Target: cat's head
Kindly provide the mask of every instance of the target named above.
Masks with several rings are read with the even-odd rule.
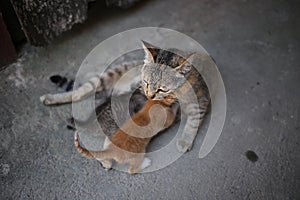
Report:
[[[158,100],[162,100],[169,104],[173,103],[176,98],[175,91],[183,85],[186,81],[186,79],[190,72],[192,67],[190,63],[188,63],[186,59],[172,52],[165,50],[163,50],[150,44],[143,41],[143,48],[145,53],[145,57],[144,64],[142,68],[142,86],[145,93],[148,99]]]

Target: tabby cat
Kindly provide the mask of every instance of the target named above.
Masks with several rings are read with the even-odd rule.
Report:
[[[149,166],[151,162],[149,158],[144,158],[146,148],[152,137],[160,131],[169,127],[173,122],[175,118],[178,107],[175,105],[171,108],[162,101],[154,100],[147,100],[143,108],[137,113],[133,115],[131,119],[124,123],[119,130],[117,130],[110,140],[106,138],[104,146],[104,150],[98,151],[90,151],[86,149],[79,144],[77,130],[75,133],[74,142],[77,150],[82,154],[88,157],[102,161],[102,166],[108,169],[111,168],[112,160],[114,160],[121,164],[124,163],[129,163],[129,173],[132,174],[136,173]],[[143,127],[139,127],[135,128],[136,125]]]
[[[185,152],[191,149],[194,140],[198,130],[199,125],[201,124],[208,110],[210,102],[210,97],[207,86],[202,77],[189,61],[197,58],[200,62],[204,63],[212,58],[208,55],[204,54],[200,55],[196,53],[189,54],[186,52],[174,53],[178,50],[164,50],[154,46],[146,42],[142,42],[143,47],[145,54],[144,62],[141,68],[141,79],[139,83],[142,87],[144,92],[148,99],[159,100],[163,100],[169,104],[178,103],[178,99],[177,94],[180,94],[180,104],[182,112],[186,115],[187,121],[182,135],[177,142],[177,147],[180,152]],[[84,84],[73,91],[59,94],[48,94],[41,97],[41,101],[45,104],[56,104],[74,101],[78,101],[95,91],[102,91],[111,89],[120,77],[130,69],[136,66],[132,65],[123,65],[123,66],[109,70],[101,75],[97,75]],[[190,96],[195,94],[198,102],[194,102]],[[188,55],[185,57],[179,56],[181,55]]]

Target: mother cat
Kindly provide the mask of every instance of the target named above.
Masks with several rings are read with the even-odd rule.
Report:
[[[210,101],[210,97],[207,86],[202,77],[189,61],[200,54],[191,54],[185,58],[171,51],[161,49],[143,41],[142,43],[145,54],[144,64],[141,68],[141,79],[139,84],[142,86],[144,92],[148,99],[159,100],[164,100],[164,102],[169,102],[169,104],[178,103],[178,96],[180,99],[180,104],[183,112],[187,117],[187,121],[182,135],[177,142],[177,147],[180,152],[185,152],[191,149],[200,124],[201,124],[208,109]],[[95,76],[74,91],[57,94],[47,94],[40,97],[40,99],[45,105],[67,103],[73,101],[79,101],[88,95],[92,94],[95,90],[98,92],[111,89],[121,76],[134,67],[137,67],[134,65],[122,65],[118,67],[110,69],[100,75]],[[209,55],[200,56],[200,62],[210,59]],[[192,95],[196,95],[196,101],[192,97]]]

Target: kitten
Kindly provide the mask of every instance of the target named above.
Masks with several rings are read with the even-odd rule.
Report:
[[[183,113],[188,118],[182,135],[177,142],[177,147],[180,152],[185,152],[191,149],[200,124],[202,123],[210,105],[210,95],[207,86],[202,77],[189,61],[196,59],[203,65],[208,65],[208,67],[214,63],[213,59],[208,55],[204,53],[200,54],[196,53],[189,54],[186,52],[180,52],[179,50],[171,51],[160,49],[160,48],[145,42],[142,43],[145,54],[144,65],[140,68],[141,76],[138,84],[142,86],[144,92],[148,99],[158,100],[171,103],[179,101],[177,95],[180,95],[180,101]],[[72,92],[57,94],[52,95],[52,94],[45,95],[40,98],[44,104],[54,104],[63,103],[80,100],[94,91],[101,91],[111,89],[119,78],[130,69],[134,68],[134,65],[129,66],[125,65],[106,72],[101,75],[97,75],[81,86]],[[197,102],[193,102],[193,98],[189,98],[196,93]],[[179,55],[187,55],[186,58]]]
[[[108,169],[111,167],[113,159],[119,163],[129,163],[129,173],[134,174],[149,166],[151,161],[147,158],[144,158],[145,151],[148,144],[152,137],[162,130],[168,128],[173,122],[175,118],[178,107],[176,105],[171,108],[166,104],[161,101],[153,100],[147,100],[143,108],[124,124],[122,126],[112,137],[111,141],[106,139],[103,151],[90,151],[79,145],[77,130],[75,133],[74,141],[76,149],[83,155],[92,158],[102,161],[102,166]],[[142,127],[136,127],[136,125],[140,126]]]

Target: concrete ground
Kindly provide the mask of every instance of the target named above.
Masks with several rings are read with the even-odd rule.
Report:
[[[0,199],[254,199],[300,199],[299,150],[300,117],[299,113],[300,85],[300,49],[299,2],[291,0],[287,1],[255,1],[177,0],[148,0],[129,10],[120,10],[111,8],[101,9],[101,5],[93,4],[89,19],[83,24],[64,34],[47,47],[38,48],[27,45],[23,48],[19,60],[0,73],[0,119],[1,123],[0,156]],[[66,120],[71,114],[71,105],[47,107],[40,103],[39,96],[49,92],[62,91],[49,82],[49,75],[60,74],[73,78],[82,61],[92,48],[110,36],[125,30],[144,26],[158,26],[174,29],[193,37],[214,57],[224,80],[227,94],[227,117],[222,134],[212,152],[203,159],[197,159],[201,137],[197,138],[194,148],[169,166],[154,172],[132,176],[120,171],[104,171],[98,162],[83,157],[76,152],[73,143],[73,132],[66,128]]]

